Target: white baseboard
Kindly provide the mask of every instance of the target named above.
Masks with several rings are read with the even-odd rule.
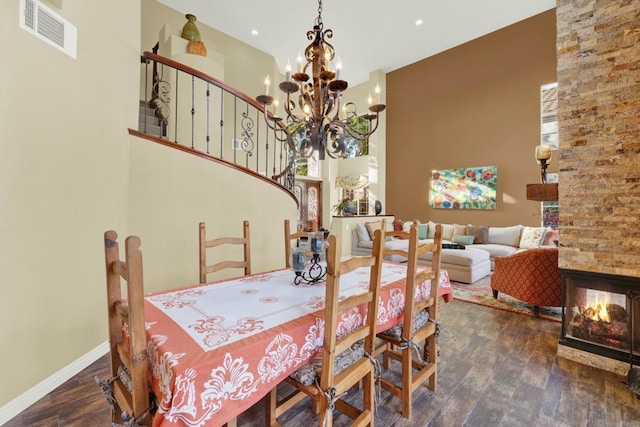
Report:
[[[55,389],[90,365],[104,355],[109,352],[109,343],[106,341],[100,345],[30,389],[20,395],[5,405],[0,408],[0,426],[12,419],[33,404],[44,397]]]

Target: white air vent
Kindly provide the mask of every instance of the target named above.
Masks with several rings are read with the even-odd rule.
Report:
[[[31,33],[37,37],[62,51],[75,59],[77,48],[77,28],[56,13],[36,0],[20,0],[20,27]]]

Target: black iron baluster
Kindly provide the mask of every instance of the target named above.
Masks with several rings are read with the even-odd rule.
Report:
[[[259,142],[260,128],[261,120],[260,111],[256,109],[256,120],[255,120],[257,124],[256,131],[256,142]],[[259,144],[256,144],[257,154],[255,157],[256,159],[255,172],[259,174]],[[249,168],[249,159],[247,156],[247,168]]]
[[[175,107],[174,128],[174,143],[178,143],[177,133],[178,131],[178,114],[179,88],[178,84],[179,76],[179,71],[176,70],[175,93]]]
[[[207,81],[206,92],[206,106],[207,104],[206,111],[206,153],[209,154],[210,152],[210,85]]]
[[[276,167],[277,159],[276,155],[278,146],[278,141],[274,132],[274,138],[273,145],[274,143],[273,152],[273,163],[272,177],[276,175]]]
[[[195,128],[195,78],[193,75],[191,78],[192,87],[191,88],[191,146],[192,150],[194,148]]]
[[[148,98],[147,94],[148,84],[148,74],[149,60],[145,58],[145,80],[144,89],[145,87],[144,94],[144,100],[143,115],[144,119],[143,126],[143,132],[147,134],[147,114],[146,110],[148,106]]]
[[[221,98],[220,107],[220,120],[219,124],[220,130],[220,157],[223,158],[224,135],[224,97],[225,93],[223,89],[224,88],[220,88],[220,100]]]

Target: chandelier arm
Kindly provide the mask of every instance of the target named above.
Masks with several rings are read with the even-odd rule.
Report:
[[[274,138],[279,142],[285,142],[289,139],[289,135],[286,131],[285,129],[279,128],[273,130]]]
[[[265,122],[269,129],[273,130],[274,131],[282,130],[282,128],[276,124],[281,120],[281,119],[273,117],[267,112],[265,107],[265,109],[263,109],[263,114],[265,121]]]
[[[312,156],[313,152],[314,152],[313,148],[310,143],[309,145],[308,143],[303,145],[305,145],[304,152],[301,146],[299,150],[294,143],[293,148],[295,152],[297,157],[307,159]]]
[[[333,120],[339,120],[340,109],[341,101],[341,94],[339,90],[337,91],[336,91],[334,96],[335,96],[336,101],[335,102],[335,107],[336,112],[334,117]]]
[[[361,140],[368,138],[372,134],[374,133],[375,129],[371,130],[367,132],[361,132],[357,130],[351,125],[343,121],[339,120],[337,121],[335,120],[330,122],[330,125],[341,128],[344,134],[348,135],[354,138]]]
[[[285,127],[283,127],[281,118],[274,116],[268,112],[267,107],[270,104],[265,104],[263,110],[262,108],[263,115],[267,128],[273,131],[273,135],[276,140],[280,142],[285,142],[290,137]]]
[[[375,119],[375,126],[367,133],[367,137],[371,135],[377,130],[379,122],[379,113],[376,113],[374,118],[369,120],[370,127],[371,129],[371,124],[374,119]]]
[[[330,122],[325,125],[324,130],[326,137],[325,146],[325,150],[330,157],[335,158],[341,158],[345,157],[346,151],[346,146],[344,137],[345,133],[343,123],[339,122]]]
[[[291,94],[287,93],[287,101],[284,106],[285,111],[287,115],[288,121],[293,122],[298,122],[302,119],[294,113],[295,107],[295,102],[291,100],[290,95]]]

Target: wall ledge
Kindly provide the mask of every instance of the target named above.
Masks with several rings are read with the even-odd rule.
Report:
[[[538,184],[527,184],[526,187],[527,200],[538,201],[558,201],[558,183],[540,183]]]

